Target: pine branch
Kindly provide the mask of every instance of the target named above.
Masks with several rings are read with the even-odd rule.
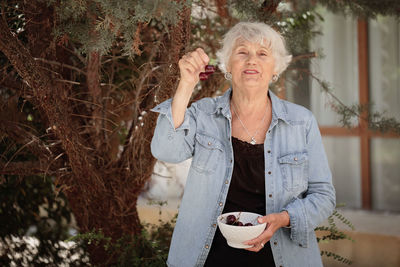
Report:
[[[400,2],[397,0],[343,0],[339,1],[335,0],[318,0],[318,2],[326,7],[333,12],[338,13],[342,13],[348,15],[353,15],[366,18],[374,18],[379,15],[388,16],[394,16],[399,17],[400,13]]]
[[[69,65],[64,63],[60,63],[56,61],[50,60],[48,60],[44,58],[34,58],[35,61],[39,61],[52,65],[58,66],[62,68],[64,68],[64,67],[75,71],[83,75],[87,75],[86,72],[74,66]]]
[[[354,262],[350,260],[339,255],[332,252],[326,251],[321,251],[321,256],[325,256],[324,255],[328,257],[328,258],[331,257],[335,260],[336,260],[345,264],[350,265]]]
[[[346,218],[336,210],[334,210],[334,213],[333,211],[332,216],[334,216],[339,219],[342,223],[349,227],[351,230],[355,230],[355,228],[353,224]]]
[[[46,144],[40,139],[45,136],[37,136],[32,132],[33,130],[29,126],[22,123],[16,123],[12,121],[6,119],[0,118],[0,132],[5,134],[10,137],[13,141],[27,149],[38,158],[42,158],[46,160],[52,156],[52,152]]]
[[[333,100],[331,104],[332,109],[341,117],[339,122],[348,128],[353,127],[352,122],[352,118],[358,118],[367,122],[369,129],[376,131],[378,131],[383,134],[388,133],[393,133],[396,135],[400,135],[400,122],[396,118],[392,117],[388,117],[382,112],[371,112],[372,103],[364,104],[362,105],[358,104],[354,104],[349,106],[345,104],[334,94],[332,89],[328,82],[322,80],[308,70],[300,70],[305,72],[316,81],[320,85],[322,92],[328,94]]]
[[[159,42],[154,45],[150,54],[147,64],[145,64],[145,68],[140,72],[140,76],[137,80],[135,94],[133,98],[133,114],[131,124],[123,146],[123,150],[121,154],[121,158],[125,158],[127,151],[128,147],[132,144],[132,137],[134,130],[138,123],[139,112],[141,101],[140,96],[144,93],[145,89],[149,89],[147,84],[145,86],[145,81],[149,76],[153,76],[152,69],[153,64],[151,64],[159,50],[161,43]],[[123,162],[126,159],[122,159]]]
[[[14,162],[9,162],[5,163],[0,161],[0,175],[13,175],[24,176],[41,175],[58,176],[66,173],[61,169],[61,166],[46,164],[40,161],[28,161],[18,162],[12,161]]]

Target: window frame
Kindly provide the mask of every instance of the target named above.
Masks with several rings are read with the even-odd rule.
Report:
[[[371,139],[376,137],[383,138],[400,138],[400,136],[392,132],[390,132],[383,134],[369,129],[368,124],[365,120],[359,119],[359,123],[357,127],[351,128],[345,128],[338,126],[320,126],[321,136],[346,137],[359,137],[360,145],[361,180],[361,191],[362,209],[368,210],[372,210],[371,163]],[[368,21],[358,18],[357,25],[358,67],[359,77],[359,104],[362,105],[369,103],[370,99],[369,92],[369,63],[368,28]]]

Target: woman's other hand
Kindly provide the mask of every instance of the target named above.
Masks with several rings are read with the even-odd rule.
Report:
[[[202,48],[197,48],[197,49],[184,55],[179,61],[180,75],[180,85],[183,85],[188,88],[194,89],[195,85],[199,82],[199,76],[200,72],[204,72],[205,68],[209,61],[209,58]]]
[[[271,239],[273,235],[279,228],[289,226],[290,224],[290,219],[289,215],[287,211],[281,211],[283,212],[269,214],[258,219],[258,223],[267,223],[266,229],[256,238],[245,242],[246,245],[250,245],[254,247],[245,249],[247,250],[257,252],[261,250],[267,242]]]

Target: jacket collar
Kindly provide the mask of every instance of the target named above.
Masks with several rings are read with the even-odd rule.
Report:
[[[288,120],[287,111],[286,106],[283,101],[279,98],[270,90],[269,89],[268,93],[270,97],[272,105],[272,121],[280,119],[285,122],[289,124],[290,124],[290,120]],[[221,111],[222,116],[223,114],[226,118],[231,119],[230,105],[230,101],[232,92],[232,88],[229,88],[224,94],[216,99],[216,108],[215,112]]]

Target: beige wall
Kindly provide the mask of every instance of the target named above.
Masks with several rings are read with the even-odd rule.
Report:
[[[353,261],[352,267],[400,267],[400,237],[356,232],[346,232],[355,242],[347,240],[341,240],[323,244],[320,244],[320,249],[333,252],[341,256]],[[324,267],[341,267],[348,266],[330,258],[323,257]]]

